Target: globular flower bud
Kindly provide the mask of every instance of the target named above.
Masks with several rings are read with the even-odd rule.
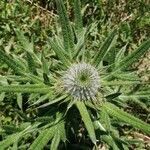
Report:
[[[71,94],[74,98],[80,100],[84,100],[95,99],[95,97],[97,93],[100,86],[100,78],[97,69],[90,65],[91,64],[83,63],[79,63],[77,64],[73,64],[66,72],[63,77],[63,84],[65,91],[66,91]]]

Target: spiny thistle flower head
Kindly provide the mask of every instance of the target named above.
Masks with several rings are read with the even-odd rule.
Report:
[[[100,83],[100,78],[98,72],[94,67],[89,64],[85,63],[80,63],[76,64],[73,64],[66,72],[63,77],[63,85],[65,90],[69,93],[76,99],[80,100],[84,100],[95,99],[95,97],[98,91],[99,85],[100,87],[99,81]]]

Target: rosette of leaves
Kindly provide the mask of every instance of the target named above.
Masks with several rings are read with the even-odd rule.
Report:
[[[120,135],[118,129],[127,125],[141,131],[146,134],[150,133],[150,125],[121,109],[127,107],[127,100],[134,101],[146,107],[139,99],[147,99],[150,97],[149,86],[143,86],[144,82],[135,74],[130,66],[141,57],[150,47],[150,40],[146,41],[129,55],[125,55],[126,45],[115,54],[111,52],[115,49],[115,45],[118,33],[116,28],[111,32],[102,44],[101,42],[98,51],[93,51],[86,46],[86,39],[91,31],[91,27],[83,27],[82,17],[81,13],[79,0],[74,0],[74,22],[70,22],[63,2],[62,0],[56,0],[59,15],[59,19],[61,28],[61,32],[48,39],[48,46],[50,46],[52,51],[45,48],[40,52],[34,51],[34,44],[27,39],[21,31],[17,30],[16,33],[19,41],[24,51],[22,55],[8,54],[1,45],[0,56],[1,67],[8,65],[8,72],[0,76],[0,81],[1,103],[5,103],[5,100],[14,101],[18,104],[18,107],[14,106],[14,112],[16,115],[12,124],[7,125],[2,123],[0,133],[2,141],[0,143],[0,149],[5,149],[11,147],[15,149],[28,149],[32,150],[49,149],[62,149],[66,148],[87,149],[95,148],[104,143],[111,149],[129,149],[129,145],[134,142]],[[112,61],[105,62],[108,55],[113,57]],[[16,95],[16,100],[14,97],[14,92]]]

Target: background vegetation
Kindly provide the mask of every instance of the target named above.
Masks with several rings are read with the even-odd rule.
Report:
[[[150,6],[148,0],[139,0],[135,1],[131,0],[81,0],[81,4],[83,19],[83,25],[86,26],[91,25],[91,31],[86,44],[88,48],[95,52],[99,46],[99,42],[102,43],[114,27],[119,27],[119,33],[117,41],[117,48],[109,55],[105,58],[104,62],[109,64],[109,61],[113,61],[113,58],[121,47],[126,46],[125,56],[129,54],[143,42],[149,38],[150,32],[150,23],[149,14]],[[48,51],[50,48],[47,43],[49,37],[53,37],[55,33],[59,32],[58,15],[55,0],[0,0],[0,47],[4,49],[7,54],[15,54],[19,57],[23,55],[22,48],[19,44],[18,37],[15,32],[19,30],[24,32],[25,37],[29,37],[30,41],[34,41],[35,49],[39,54],[45,48],[47,57],[55,58],[56,57],[52,51],[49,55]],[[24,94],[22,98],[18,93],[17,98],[14,93],[9,93],[5,99],[3,94],[0,95],[0,140],[3,140],[4,135],[2,126],[7,130],[8,134],[11,133],[11,127],[8,125],[18,125],[23,119],[23,114],[20,112],[25,112],[28,107],[26,101],[27,97]],[[150,148],[150,137],[137,130],[136,131],[129,126],[124,126],[123,129],[119,125],[118,130],[121,134],[123,131],[126,137],[142,141],[137,144],[136,142],[131,145],[129,149],[137,149],[142,150]],[[128,106],[123,109],[147,123],[150,123],[149,112],[150,100],[142,103],[133,102],[128,101]],[[138,76],[145,82],[150,83],[150,52],[148,52],[133,66]],[[81,137],[84,132],[82,124],[79,130],[77,144],[73,146],[83,150],[84,148],[77,146],[81,143],[86,146],[88,142],[87,137]],[[9,70],[8,66],[0,62],[0,83],[5,85],[6,81],[1,76],[10,74],[11,70]],[[64,0],[64,3],[67,9],[68,14],[71,21],[74,19],[73,6],[74,5],[73,0]],[[27,143],[33,142],[35,135],[32,137],[28,136],[29,141]],[[28,112],[27,116],[34,116],[36,112]],[[101,148],[105,148],[105,144],[101,144]]]

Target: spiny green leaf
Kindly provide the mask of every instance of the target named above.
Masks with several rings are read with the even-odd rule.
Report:
[[[141,80],[136,73],[124,72],[119,72],[115,74],[114,73],[114,77],[115,77],[122,80],[131,81],[141,81]]]
[[[53,150],[57,150],[58,146],[60,142],[60,135],[59,130],[57,130],[52,140],[50,149]]]
[[[35,75],[37,75],[36,67],[34,59],[33,59],[31,54],[28,52],[27,53],[27,59],[29,71]]]
[[[63,95],[55,99],[51,100],[48,102],[38,107],[39,108],[47,107],[48,106],[55,103],[59,102],[63,100],[68,96],[65,95]]]
[[[30,150],[43,150],[44,146],[53,138],[57,131],[59,131],[60,133],[62,123],[65,123],[62,121],[60,122],[59,122],[56,124],[52,126],[47,129],[43,130],[31,145],[29,149]],[[60,135],[59,133],[59,137],[60,139]],[[59,139],[60,140],[56,142],[58,142],[61,140]]]
[[[33,52],[34,48],[33,47],[33,43],[30,43],[28,39],[24,36],[23,32],[18,29],[17,28],[16,33],[17,37],[20,43],[24,50],[28,51],[29,53]]]
[[[52,120],[53,116],[43,116],[45,117],[40,117],[33,119],[38,122],[43,122],[41,123],[46,122],[48,123],[49,121],[49,123],[53,121]]]
[[[63,120],[59,125],[59,131],[60,137],[63,142],[66,142],[67,138],[66,139],[66,135],[65,122]],[[57,117],[60,118],[61,120],[62,114]],[[59,117],[59,116],[60,116],[61,117]]]
[[[12,92],[27,93],[48,93],[50,89],[49,88],[49,87],[38,84],[34,84],[36,85],[8,85],[0,86],[0,92]]]
[[[74,8],[75,22],[75,26],[79,34],[82,30],[83,26],[83,24],[81,12],[81,4],[80,0],[74,0],[74,6],[73,4]]]
[[[120,150],[114,140],[110,135],[102,135],[101,137],[109,146],[113,148],[113,150]]]
[[[104,86],[112,86],[125,85],[129,85],[142,84],[147,84],[147,82],[133,81],[125,81],[119,80],[117,81],[108,81],[110,82],[106,81],[102,81],[101,84]]]
[[[0,102],[2,102],[4,100],[5,96],[5,92],[2,92],[0,95]]]
[[[7,148],[9,146],[15,142],[22,136],[22,132],[20,133],[13,134],[9,136],[4,140],[0,142],[0,149],[3,150]]]
[[[116,55],[115,60],[115,65],[117,66],[122,59],[124,58],[124,54],[126,50],[126,48],[128,44],[127,44],[121,48]]]
[[[31,42],[29,42],[28,38],[25,37],[23,33],[23,32],[18,29],[16,30],[16,34],[21,45],[24,50],[30,54],[31,54],[34,59],[41,65],[42,64],[40,60],[36,54],[34,52],[34,45],[33,41]]]
[[[136,128],[137,128],[145,132],[146,133],[150,133],[150,125],[135,117],[125,112],[114,105],[108,102],[105,102],[102,106],[103,110],[104,108],[106,112],[111,116],[116,118],[129,124]]]
[[[37,76],[27,73],[26,72],[25,68],[16,61],[11,57],[4,52],[5,51],[0,50],[0,57],[3,62],[4,62],[17,73],[18,73],[27,77],[30,79],[32,79],[30,80],[36,83],[40,83],[38,82],[42,83],[41,78],[40,80]]]
[[[132,98],[130,96],[128,100],[134,102],[136,106],[139,106],[148,112],[150,112],[150,111],[145,103],[140,101],[138,98]],[[149,97],[150,99],[150,94]],[[143,98],[144,98],[144,97],[143,96]]]
[[[22,98],[22,94],[21,93],[17,93],[17,103],[20,109],[22,109],[22,100],[23,102]]]
[[[131,93],[130,93],[127,95],[128,94],[124,95],[120,95],[119,98],[127,100],[125,99],[135,99],[146,98],[150,98],[150,89],[148,88],[143,89],[145,88],[143,88],[138,91]],[[149,82],[145,82],[148,84],[149,84]]]
[[[123,99],[128,99],[132,98],[130,99],[135,98],[139,98],[137,99],[144,98],[150,98],[150,94],[146,94],[142,93],[144,94],[140,93],[142,94],[138,94],[134,93],[136,94],[123,95],[118,96]]]
[[[116,41],[117,29],[114,29],[107,38],[104,42],[95,56],[93,60],[93,62],[97,67],[104,58],[108,52],[111,48],[114,43],[115,39]]]
[[[0,59],[5,63],[12,69],[17,73],[20,73],[24,71],[26,69],[24,68],[11,57],[8,55],[2,50],[0,50]]]
[[[105,96],[105,98],[109,101],[110,101],[116,98],[120,95],[122,94],[120,92],[116,92]]]
[[[13,145],[12,150],[18,150],[18,141],[16,141]]]
[[[140,91],[135,93],[137,95],[149,95],[150,97],[150,91]],[[147,84],[148,84],[148,83],[147,82]]]
[[[43,102],[49,98],[52,97],[53,93],[52,91],[49,91],[49,93],[40,97],[37,101],[32,104],[31,106],[34,105],[36,105],[42,102]]]
[[[108,131],[110,132],[112,127],[111,125],[111,121],[109,117],[109,116],[104,109],[101,109],[100,116],[100,120],[104,125],[104,126],[107,130]]]
[[[38,99],[40,95],[39,93],[31,93],[29,96],[28,102],[29,101],[36,101],[37,97]]]
[[[41,57],[42,64],[43,74],[44,83],[48,85],[50,85],[50,81],[48,76],[49,74],[49,69],[47,61],[45,58],[44,53],[44,52],[43,50]]]
[[[142,44],[139,48],[136,49],[138,50],[136,50],[127,56],[121,61],[120,62],[118,66],[116,66],[117,71],[118,70],[125,69],[131,65],[133,64],[133,62],[137,61],[144,53],[150,49],[150,39],[148,40]]]
[[[13,134],[8,136],[7,137],[6,139],[0,142],[0,150],[4,150],[5,149],[9,146],[16,142],[16,141],[20,140],[20,137],[21,139],[24,135],[33,131],[33,129],[37,128],[37,126],[41,123],[35,123],[34,125],[30,126],[30,125],[24,129],[24,130],[18,133]]]
[[[27,68],[27,64],[25,59],[22,57],[21,57],[18,55],[12,53],[10,56],[12,55],[12,57],[17,64],[21,66],[22,66],[22,68],[26,69]]]
[[[50,45],[56,54],[63,64],[64,65],[67,67],[70,65],[70,61],[69,60],[59,46],[54,40],[50,39],[50,41],[49,39]]]
[[[31,145],[29,149],[30,150],[43,150],[44,146],[51,140],[55,132],[56,132],[54,127],[55,126],[51,127],[48,129],[46,129],[39,134],[39,135]]]
[[[88,112],[86,107],[84,103],[85,102],[80,101],[78,101],[77,100],[76,105],[79,111],[81,116],[86,128],[93,143],[96,144],[96,137],[93,124]]]
[[[99,129],[105,132],[106,132],[106,130],[99,120],[95,120],[97,121],[94,121],[94,127],[96,130]]]
[[[14,75],[7,75],[9,76],[5,76],[5,78],[11,81],[20,81],[22,82],[27,81],[31,81],[26,77],[19,76],[17,75],[18,76]],[[0,78],[1,80],[1,75]]]
[[[57,7],[59,14],[61,26],[63,36],[64,42],[64,46],[66,51],[68,51],[70,56],[71,56],[71,51],[73,50],[74,46],[74,38],[70,23],[69,22],[69,21],[66,10],[64,4],[62,0],[56,0]]]
[[[20,129],[17,127],[11,124],[9,125],[2,125],[2,127],[8,134],[12,133],[12,134],[16,132],[20,132]]]
[[[75,58],[81,53],[83,48],[84,48],[85,44],[85,38],[87,33],[87,29],[86,28],[82,30],[78,36],[79,36],[77,43],[75,46],[75,53],[74,51],[73,57]]]
[[[15,81],[24,81],[22,82],[27,81],[31,81],[37,84],[43,84],[44,86],[43,80],[41,78],[30,73],[23,72],[19,74],[22,74],[22,76],[20,75],[21,76],[15,75],[11,75],[5,76],[8,80]]]
[[[43,50],[42,53],[41,58],[43,71],[45,74],[49,74],[49,69],[47,61],[45,58],[45,55]]]
[[[65,115],[66,113],[67,115],[68,110],[74,105],[76,101],[75,100],[71,100],[68,105],[67,108]]]
[[[30,73],[24,73],[23,75],[27,77],[28,79],[29,80],[30,80],[37,84],[43,84],[44,86],[43,80],[39,78],[39,77],[34,75]]]

